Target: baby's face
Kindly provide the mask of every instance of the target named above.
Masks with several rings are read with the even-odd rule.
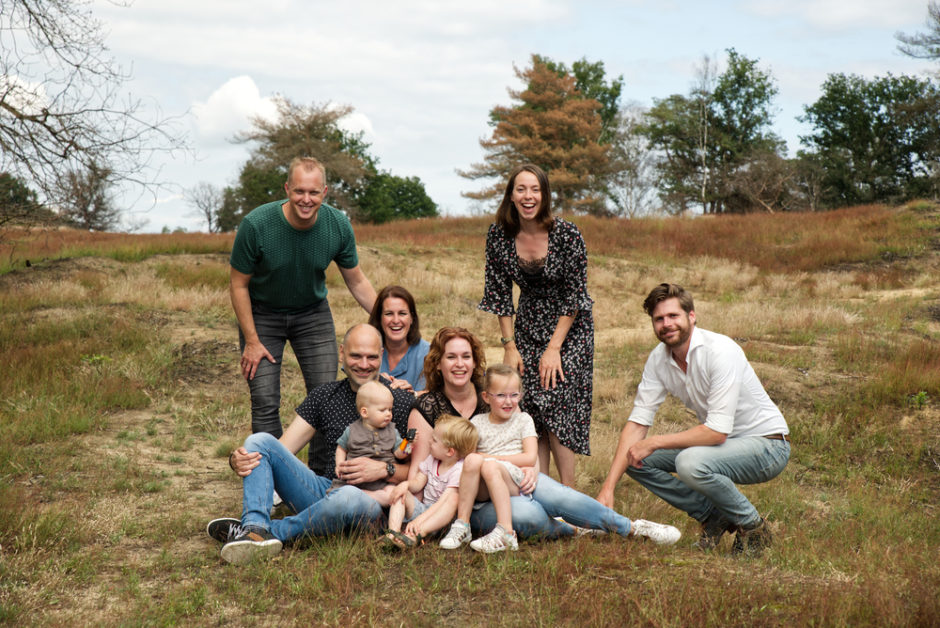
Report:
[[[441,430],[437,428],[435,428],[432,433],[430,441],[430,454],[437,460],[446,460],[451,454],[451,449],[443,442]]]
[[[370,398],[368,401],[360,410],[361,415],[365,423],[376,429],[380,429],[385,427],[391,422],[393,415],[393,400],[390,394],[388,397],[382,396],[378,398]]]

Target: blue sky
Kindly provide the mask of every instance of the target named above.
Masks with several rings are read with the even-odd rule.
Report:
[[[512,66],[525,67],[534,52],[569,64],[580,58],[604,62],[609,77],[624,76],[623,101],[649,107],[654,99],[688,91],[704,54],[723,62],[728,47],[758,62],[775,77],[779,90],[775,128],[794,153],[807,129],[794,119],[819,96],[819,87],[829,73],[854,73],[869,77],[891,73],[922,74],[940,67],[901,56],[893,34],[923,29],[927,0],[751,0],[747,1],[543,0],[448,2],[429,0],[316,2],[270,0],[262,5],[252,0],[137,0],[127,8],[96,0],[92,9],[106,24],[111,52],[134,73],[128,89],[159,105],[164,115],[181,116],[180,124],[190,133],[195,155],[168,160],[163,166],[164,179],[184,188],[203,180],[222,187],[234,180],[249,148],[229,142],[235,132],[247,128],[250,114],[269,114],[274,93],[300,103],[329,101],[352,105],[356,111],[345,123],[350,129],[364,130],[381,167],[401,176],[418,176],[445,214],[467,214],[473,206],[459,194],[481,186],[454,173],[483,158],[478,141],[488,135],[487,114],[494,105],[511,103],[506,88],[519,88]],[[177,193],[165,191],[155,203],[139,202],[130,216],[146,232],[164,228],[205,229]]]

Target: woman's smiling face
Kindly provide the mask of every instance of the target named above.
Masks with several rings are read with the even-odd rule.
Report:
[[[470,343],[464,338],[456,337],[448,341],[444,346],[444,350],[438,368],[441,373],[445,383],[453,386],[460,387],[470,383],[475,365]]]
[[[527,171],[522,171],[515,178],[512,191],[511,199],[519,215],[520,220],[525,221],[534,220],[538,214],[541,207],[542,196],[539,181],[534,173]]]
[[[381,319],[381,325],[386,341],[398,342],[406,340],[412,324],[413,318],[407,303],[405,300],[397,297],[389,297],[384,300],[382,308]]]

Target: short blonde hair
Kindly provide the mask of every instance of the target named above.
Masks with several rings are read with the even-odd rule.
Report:
[[[390,389],[376,381],[372,380],[362,384],[357,391],[356,400],[356,409],[360,410],[371,403],[374,403],[383,399],[387,400],[390,399],[394,402],[394,397]]]
[[[462,459],[476,450],[479,437],[477,429],[470,421],[462,417],[451,415],[441,415],[435,423],[435,429],[440,428],[440,437],[443,444],[448,447],[456,450],[458,458]]]
[[[487,369],[484,378],[484,390],[488,390],[491,384],[493,376],[497,376],[507,378],[514,378],[519,381],[520,392],[524,392],[522,378],[518,371],[515,368],[505,364],[499,363],[501,364],[494,364]]]
[[[288,172],[286,181],[289,186],[293,172],[299,167],[305,171],[309,172],[315,169],[319,170],[322,176],[323,184],[326,185],[326,178],[327,178],[325,166],[317,159],[313,157],[303,156],[299,156],[292,159],[288,167]]]

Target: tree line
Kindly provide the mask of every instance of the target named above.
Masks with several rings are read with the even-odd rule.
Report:
[[[508,91],[514,104],[494,107],[490,114],[491,136],[480,141],[485,159],[459,174],[470,179],[498,178],[514,164],[531,161],[547,169],[561,210],[596,214],[630,216],[660,211],[671,214],[695,211],[708,214],[816,210],[873,202],[894,203],[916,197],[936,197],[940,180],[940,93],[934,79],[890,75],[871,78],[838,73],[827,76],[817,102],[805,106],[800,120],[812,126],[794,157],[787,157],[785,142],[773,132],[774,99],[778,92],[773,76],[755,60],[729,48],[722,73],[711,58],[704,57],[689,92],[656,99],[648,109],[617,106],[623,86],[623,77],[606,80],[603,62],[578,61],[570,67],[534,54],[528,67],[515,70],[525,89]],[[470,199],[489,200],[501,194],[500,181],[488,187],[463,194]]]
[[[872,78],[840,73],[829,74],[815,103],[806,105],[799,119],[810,127],[793,158],[773,128],[776,79],[754,59],[728,48],[721,73],[716,60],[703,57],[689,91],[654,100],[650,108],[622,102],[624,77],[607,78],[603,62],[582,59],[568,65],[537,54],[515,72],[523,88],[509,90],[510,104],[495,106],[489,113],[490,136],[480,140],[483,160],[457,172],[466,179],[483,181],[483,187],[462,194],[483,204],[500,196],[507,172],[520,162],[535,162],[548,172],[560,211],[632,217],[652,213],[680,214],[691,211],[712,214],[814,210],[874,202],[894,203],[917,197],[937,197],[940,172],[940,87],[935,79],[889,74]],[[128,76],[106,51],[103,28],[77,0],[10,0],[0,18],[0,225],[55,217],[80,228],[112,229],[122,220],[113,195],[114,185],[130,183],[151,194],[161,185],[151,166],[155,153],[186,150],[186,139],[173,131],[173,120],[143,114],[140,102],[121,93]],[[258,117],[233,140],[251,146],[249,157],[229,184],[202,182],[184,192],[188,203],[212,231],[232,231],[248,211],[263,203],[282,198],[287,164],[294,155],[316,155],[329,170],[330,200],[356,220],[372,222],[437,215],[438,209],[418,177],[403,177],[382,169],[362,133],[346,131],[341,123],[354,109],[331,102],[302,104],[277,96],[275,120]],[[916,58],[940,60],[940,1],[930,0],[925,32],[896,35],[901,52]]]

